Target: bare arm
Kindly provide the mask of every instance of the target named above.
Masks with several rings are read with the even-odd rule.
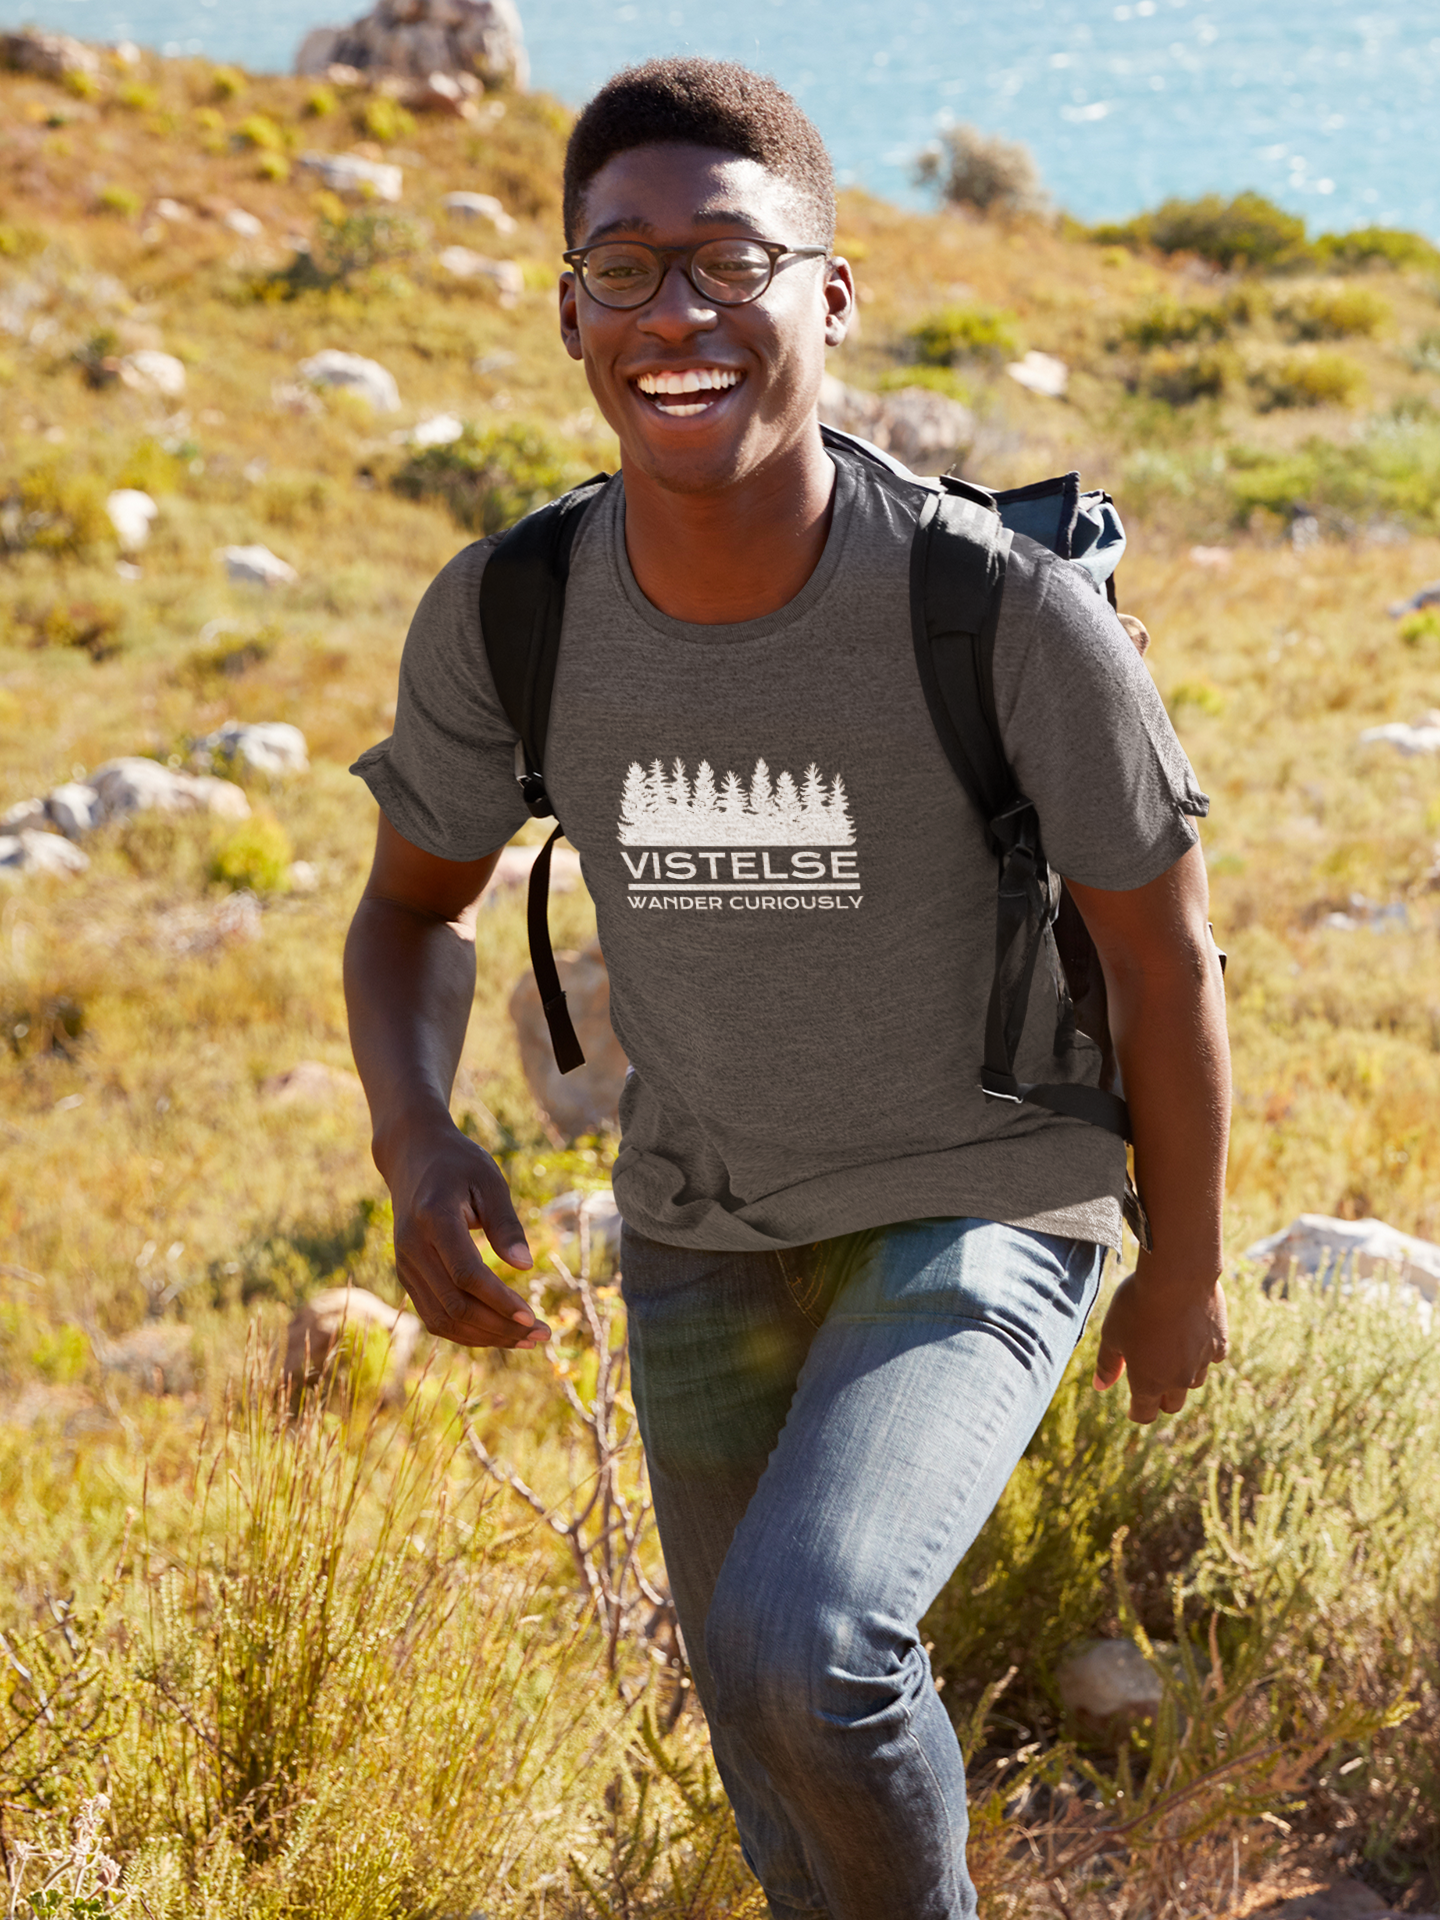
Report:
[[[1224,1358],[1228,1342],[1224,1294],[1219,1277],[1223,1263],[1222,1216],[1230,1098],[1229,1059],[1221,972],[1207,924],[1208,889],[1203,858],[1198,845],[1147,887],[1116,892],[1067,883],[1099,951],[1107,989],[1110,1023],[1132,1121],[1137,1182],[1150,1218],[1154,1247],[1116,1291],[1103,1327],[1095,1385],[1106,1389],[1129,1371],[1132,1418],[1145,1422],[1183,1407],[1188,1390],[1202,1385],[1210,1363]]]
[[[474,993],[474,910],[498,858],[498,850],[474,862],[448,862],[427,854],[403,839],[382,815],[379,822],[374,865],[347,937],[344,974],[352,1047],[371,1110],[374,1158],[394,1201],[397,1271],[427,1329],[465,1346],[532,1347],[549,1337],[523,1300],[494,1275],[477,1254],[470,1229],[482,1229],[496,1253],[512,1267],[530,1267],[531,1255],[497,1163],[454,1125],[448,1107]]]

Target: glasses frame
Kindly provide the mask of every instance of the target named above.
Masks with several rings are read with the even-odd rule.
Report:
[[[564,252],[562,257],[575,273],[579,284],[594,303],[612,311],[638,311],[659,296],[672,266],[679,261],[686,279],[699,298],[719,306],[736,307],[752,303],[768,292],[780,261],[785,258],[830,258],[830,249],[825,247],[797,247],[747,236],[739,236],[745,243],[763,249],[769,261],[769,270],[764,282],[756,291],[738,299],[724,299],[697,284],[692,270],[696,253],[706,246],[718,244],[713,238],[684,247],[659,247],[646,242],[605,240]],[[603,298],[590,284],[586,270],[587,256],[603,247],[624,245],[645,251],[655,257],[659,264],[660,278],[654,290],[643,299],[632,303],[616,303]]]

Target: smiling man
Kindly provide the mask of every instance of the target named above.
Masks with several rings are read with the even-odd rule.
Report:
[[[631,1061],[615,1175],[635,1389],[666,1562],[697,1687],[749,1860],[783,1920],[950,1920],[973,1913],[961,1753],[932,1681],[917,1622],[992,1510],[1074,1351],[1120,1229],[1124,1147],[1097,1126],[981,1093],[979,1074],[996,939],[996,872],[981,820],[943,754],[917,675],[910,628],[910,546],[932,487],[823,444],[816,413],[826,349],[843,340],[856,299],[849,266],[835,255],[831,167],[814,126],[772,82],[728,64],[676,59],[621,73],[581,114],[567,152],[560,330],[622,446],[623,470],[589,504],[572,553],[543,774],[596,903],[616,1031]],[[1154,1244],[1108,1306],[1096,1386],[1128,1376],[1133,1418],[1178,1411],[1226,1346],[1219,1229],[1229,1094],[1223,1004],[1194,819],[1206,805],[1126,633],[1080,572],[1017,536],[1010,550],[995,645],[995,703],[1006,750],[1101,954]],[[474,1230],[515,1268],[531,1261],[499,1168],[452,1124],[448,1102],[473,996],[473,906],[526,808],[515,779],[517,741],[488,671],[478,594],[493,541],[461,552],[426,593],[406,642],[394,735],[357,763],[382,809],[375,862],[346,950],[352,1036],[373,1113],[375,1158],[393,1193],[399,1274],[431,1331],[472,1346],[535,1347],[549,1333],[477,1255]],[[1097,1082],[1100,1056],[1067,1023],[1048,982],[1033,991],[1016,1069],[1028,1080]]]

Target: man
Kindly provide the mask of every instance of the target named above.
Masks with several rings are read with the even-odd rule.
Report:
[[[728,64],[676,59],[618,75],[581,114],[567,152],[561,334],[620,441],[624,468],[589,509],[575,548],[543,771],[596,903],[617,1032],[631,1061],[615,1171],[634,1382],[668,1572],[719,1766],[772,1913],[788,1920],[946,1920],[973,1913],[961,1755],[930,1678],[916,1623],[981,1527],[1062,1377],[1118,1238],[1124,1150],[1100,1128],[984,1097],[977,1085],[994,951],[996,878],[979,819],[942,754],[916,674],[908,619],[909,550],[925,488],[826,452],[815,417],[826,348],[842,341],[856,298],[848,264],[834,256],[831,168],[814,127],[773,83]],[[996,639],[996,700],[1007,751],[1102,957],[1155,1248],[1113,1295],[1095,1384],[1128,1375],[1134,1419],[1177,1411],[1226,1348],[1219,1225],[1229,1096],[1223,1006],[1193,816],[1206,809],[1148,677],[1115,617],[1075,570],[1016,539]],[[477,621],[482,542],[453,560],[424,596],[406,646],[394,736],[357,763],[382,808],[375,864],[346,949],[353,1042],[374,1115],[374,1156],[393,1193],[400,1276],[430,1330],[464,1344],[532,1349],[549,1335],[475,1252],[474,1229],[514,1268],[531,1262],[500,1171],[451,1121],[448,1102],[473,994],[472,911],[502,846],[526,816]],[[1017,1070],[1028,1080],[1097,1077],[1088,1042],[1057,1062],[1055,998],[1036,988]]]

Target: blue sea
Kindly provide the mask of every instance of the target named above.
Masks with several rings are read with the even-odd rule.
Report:
[[[1125,217],[1168,196],[1256,188],[1307,218],[1315,231],[1376,223],[1413,228],[1440,240],[1440,6],[1433,0],[1371,8],[1345,0],[974,0],[731,0],[719,10],[708,0],[520,0],[536,85],[576,105],[615,67],[662,52],[687,51],[736,58],[771,72],[800,98],[826,136],[843,179],[900,201],[920,198],[910,176],[916,154],[950,120],[971,122],[1029,145],[1056,202],[1087,221]],[[202,53],[258,69],[287,70],[305,29],[363,12],[363,0],[328,10],[285,0],[23,0],[0,0],[0,23],[38,22],[93,39],[131,39],[172,52]]]

